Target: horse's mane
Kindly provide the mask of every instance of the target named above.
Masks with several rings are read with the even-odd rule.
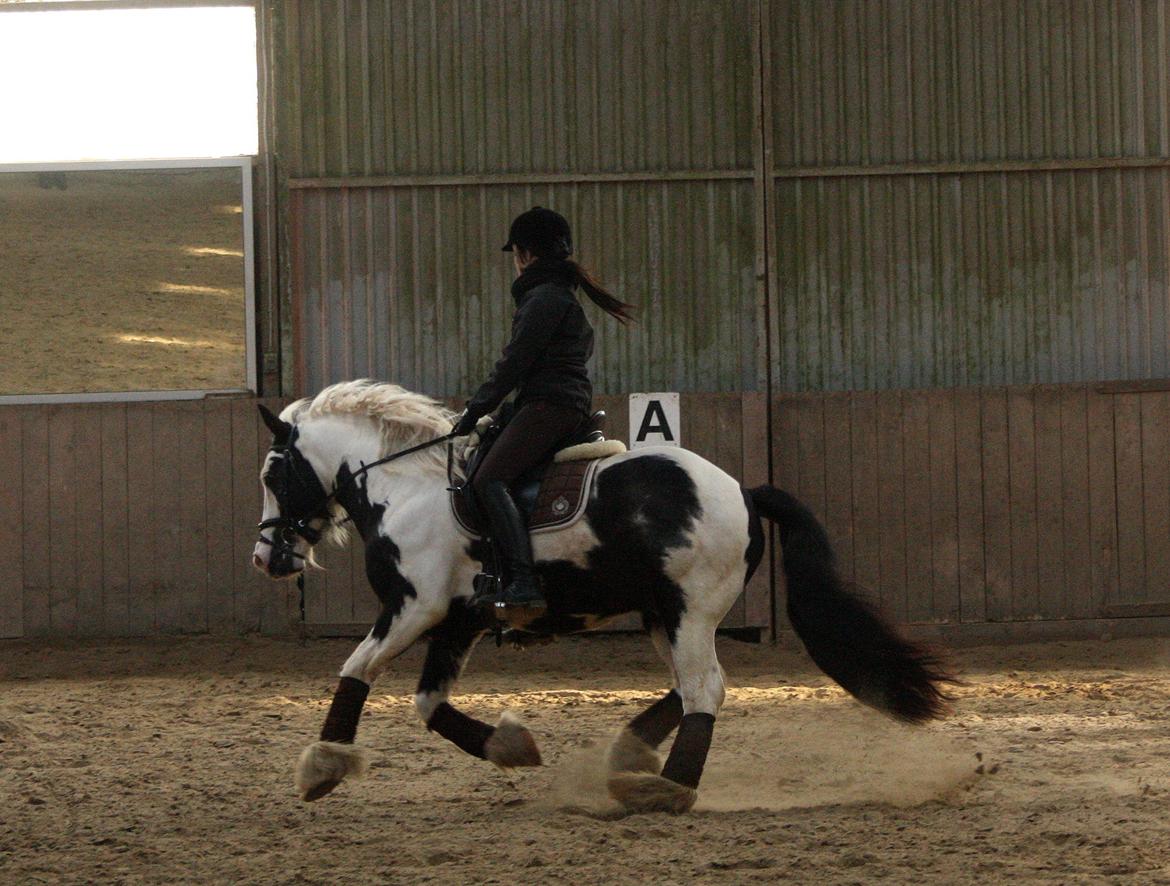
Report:
[[[326,415],[352,415],[369,417],[378,424],[382,440],[383,456],[447,434],[452,430],[454,413],[441,403],[425,395],[409,391],[397,385],[368,379],[360,379],[330,385],[313,397],[296,401],[285,410],[283,417],[292,423]],[[446,471],[446,446],[436,445],[407,458],[414,465]]]

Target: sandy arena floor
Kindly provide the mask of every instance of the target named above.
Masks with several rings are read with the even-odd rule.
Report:
[[[618,814],[605,797],[598,765],[601,742],[663,690],[663,670],[642,638],[587,638],[524,652],[480,646],[456,703],[487,720],[510,708],[520,713],[542,742],[547,767],[507,775],[463,754],[420,727],[409,703],[422,652],[411,649],[375,687],[358,738],[374,752],[371,774],[311,806],[298,802],[292,788],[292,762],[320,727],[337,670],[352,643],[190,640],[43,645],[24,642],[0,646],[0,883],[644,882],[957,883],[1170,883],[1170,641],[1122,641],[965,650],[956,655],[969,679],[951,720],[915,732],[864,710],[812,669],[801,652],[722,641],[721,655],[731,686],[696,811],[680,817]]]

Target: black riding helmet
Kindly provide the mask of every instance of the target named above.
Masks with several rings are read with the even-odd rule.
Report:
[[[510,227],[508,242],[503,246],[503,251],[513,251],[513,247],[518,246],[541,258],[567,258],[573,252],[570,226],[565,218],[553,210],[537,206],[516,216]]]

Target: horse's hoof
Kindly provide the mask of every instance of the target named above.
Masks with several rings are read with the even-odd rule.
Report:
[[[542,758],[534,738],[513,714],[505,712],[484,745],[485,759],[503,769],[538,766],[542,765]]]
[[[296,768],[296,786],[299,794],[304,802],[312,802],[328,794],[347,777],[359,778],[366,773],[367,761],[363,750],[352,745],[334,742],[318,741],[306,747],[301,754]]]
[[[697,800],[697,791],[655,774],[625,772],[610,774],[607,783],[609,794],[631,812],[664,812],[679,814],[689,811]]]
[[[330,793],[342,782],[338,780],[327,780],[316,785],[310,788],[302,796],[303,802],[313,802]]]
[[[622,729],[610,746],[607,753],[607,768],[612,773],[628,772],[635,773],[650,773],[657,775],[661,772],[662,764],[657,752],[628,729]]]

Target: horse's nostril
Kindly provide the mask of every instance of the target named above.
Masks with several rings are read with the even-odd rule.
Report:
[[[265,565],[259,554],[254,554],[252,561],[254,566],[261,571],[265,571]]]

